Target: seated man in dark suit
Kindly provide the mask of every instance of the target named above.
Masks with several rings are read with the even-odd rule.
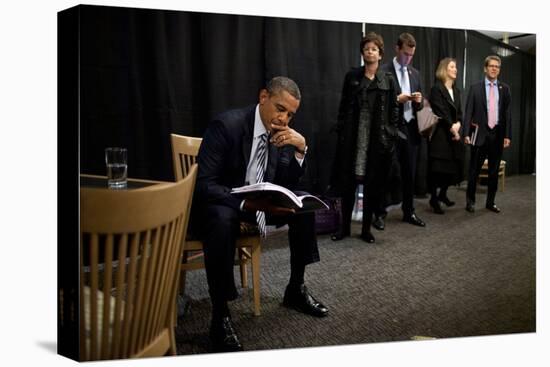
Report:
[[[304,284],[305,265],[319,261],[313,213],[295,214],[292,209],[277,207],[264,200],[241,199],[231,194],[231,188],[259,182],[271,182],[291,189],[295,188],[304,172],[307,147],[305,138],[288,125],[300,105],[300,91],[294,81],[284,77],[275,77],[260,91],[258,104],[222,113],[211,122],[205,132],[198,156],[199,169],[195,193],[194,211],[200,224],[199,233],[204,243],[205,263],[210,296],[212,304],[212,316],[210,335],[213,351],[229,352],[243,350],[232,324],[227,302],[236,299],[238,295],[234,282],[233,267],[236,238],[239,234],[239,221],[257,222],[261,233],[265,236],[265,224],[288,224],[291,268],[290,280],[285,292],[283,305],[320,318],[328,313],[328,309],[311,296]]]

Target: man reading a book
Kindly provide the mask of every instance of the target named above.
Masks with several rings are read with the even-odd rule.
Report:
[[[261,234],[265,236],[265,224],[289,225],[290,266],[291,270],[290,279],[284,295],[283,305],[309,315],[319,317],[327,315],[328,309],[311,295],[304,284],[305,265],[320,261],[315,231],[315,218],[313,212],[295,214],[293,209],[275,206],[267,199],[244,199],[240,196],[231,194],[231,188],[262,182],[271,182],[290,189],[295,188],[304,172],[307,147],[305,138],[289,125],[299,107],[301,97],[299,89],[295,82],[285,77],[275,77],[259,92],[259,103],[244,108],[227,111],[214,118],[205,132],[198,156],[199,169],[195,192],[194,213],[197,217],[196,225],[204,245],[206,271],[212,305],[212,317],[210,329],[210,338],[214,352],[227,352],[243,350],[231,321],[228,302],[239,297],[234,282],[233,267],[236,239],[239,234],[240,221],[244,221],[257,224]]]

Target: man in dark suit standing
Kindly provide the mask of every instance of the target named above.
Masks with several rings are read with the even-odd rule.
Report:
[[[498,182],[498,173],[503,149],[509,147],[511,142],[511,94],[509,86],[499,81],[498,76],[500,72],[501,60],[497,55],[486,57],[484,65],[485,79],[475,84],[470,87],[466,103],[463,128],[466,144],[471,144],[471,153],[466,200],[466,211],[473,213],[475,209],[475,197],[477,180],[486,157],[488,161],[488,187],[486,201],[486,209],[499,214],[500,210],[495,204],[495,199]]]
[[[271,182],[291,189],[295,188],[304,172],[307,147],[305,138],[289,125],[300,104],[300,90],[293,80],[285,77],[275,77],[260,91],[258,104],[222,113],[211,122],[205,132],[198,156],[199,167],[195,193],[196,197],[193,208],[198,218],[200,236],[204,243],[205,265],[212,307],[212,316],[210,335],[213,351],[218,352],[238,351],[243,349],[232,324],[227,302],[236,299],[238,295],[234,281],[233,268],[236,238],[239,234],[239,223],[243,221],[257,223],[262,233],[266,223],[281,224],[289,224],[289,239],[291,274],[282,305],[319,318],[328,314],[328,309],[311,296],[304,284],[305,265],[319,261],[319,255],[316,238],[314,213],[294,214],[294,210],[275,206],[266,200],[242,199],[231,194],[231,188],[259,182]]]
[[[403,221],[419,226],[424,227],[425,223],[415,214],[414,195],[417,155],[421,139],[418,129],[417,112],[423,108],[423,99],[419,71],[410,65],[416,49],[416,41],[411,33],[402,33],[398,38],[395,48],[396,55],[392,61],[381,66],[381,71],[391,72],[399,84],[397,101],[400,107],[400,118],[399,128],[402,134],[397,147],[397,151],[401,172],[403,200],[402,201]],[[373,224],[376,229],[384,229],[383,215],[377,215]],[[383,211],[381,207],[379,212]]]

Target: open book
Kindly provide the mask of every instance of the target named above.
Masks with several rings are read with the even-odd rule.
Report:
[[[298,212],[312,211],[329,208],[322,200],[312,195],[306,195],[298,196],[286,188],[269,182],[264,182],[240,187],[232,189],[231,194],[238,195],[249,199],[263,197],[270,199],[274,205],[294,209]]]

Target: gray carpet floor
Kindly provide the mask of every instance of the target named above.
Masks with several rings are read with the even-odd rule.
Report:
[[[417,214],[428,224],[425,228],[416,227],[401,221],[401,210],[393,210],[387,215],[385,231],[373,231],[377,242],[368,245],[359,238],[360,224],[354,222],[352,238],[333,243],[328,235],[318,236],[321,262],[306,267],[306,284],[315,297],[330,308],[329,316],[320,320],[285,308],[281,305],[283,293],[289,277],[289,254],[285,232],[279,232],[269,237],[263,246],[261,270],[261,317],[255,317],[252,312],[252,289],[242,289],[240,298],[230,304],[234,324],[245,350],[257,350],[397,341],[401,341],[424,337],[441,338],[535,332],[536,245],[535,232],[536,206],[535,177],[530,175],[507,177],[505,191],[497,193],[496,202],[503,212],[496,214],[484,209],[485,187],[478,188],[476,213],[465,212],[465,187],[449,188],[449,197],[458,203],[441,215],[433,214],[426,199],[416,199]],[[208,330],[210,318],[210,306],[204,269],[188,273],[186,288],[187,301],[185,311],[179,318],[176,333],[179,355],[208,353]]]

